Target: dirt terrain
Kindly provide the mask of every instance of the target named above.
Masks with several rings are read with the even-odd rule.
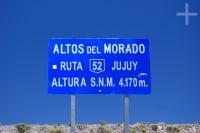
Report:
[[[141,122],[143,123],[130,124],[129,127],[129,133],[200,133],[200,123],[188,124],[173,124],[159,123],[155,124],[151,123],[147,123]],[[41,125],[37,124],[31,125],[25,124],[5,125],[1,124],[0,127],[0,133],[48,133],[70,133],[70,124],[65,124],[67,125],[62,124],[48,125]],[[121,124],[108,124],[105,122],[101,122],[98,124],[86,124],[88,123],[82,124],[76,124],[76,133],[123,133],[123,123]]]

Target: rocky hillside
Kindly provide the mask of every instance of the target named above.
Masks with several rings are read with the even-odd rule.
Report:
[[[129,125],[129,132],[132,133],[200,133],[200,123],[190,124],[175,124],[171,125],[171,124],[160,123],[156,124],[146,123],[135,123],[137,124]],[[70,133],[70,126],[69,124],[65,125],[60,124],[54,125],[29,125],[25,124],[7,125],[2,125],[1,123],[0,128],[0,133]],[[76,133],[123,133],[123,124],[108,124],[105,122],[100,122],[100,124],[77,124],[76,127]]]

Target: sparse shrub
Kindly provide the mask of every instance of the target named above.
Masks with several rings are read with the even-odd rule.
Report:
[[[147,122],[139,122],[140,126],[141,125],[149,126],[151,124]]]
[[[187,129],[192,128],[192,126],[188,124],[186,124],[182,126]]]
[[[112,133],[112,132],[108,127],[104,126],[99,126],[97,130],[97,133]]]
[[[80,124],[76,125],[76,126],[79,131],[82,131],[87,128],[87,126],[83,124]]]
[[[107,124],[107,122],[102,120],[100,122],[101,127],[102,126],[103,126]]]
[[[180,128],[176,126],[169,126],[166,128],[167,132],[174,133],[180,133]]]
[[[39,130],[42,131],[43,131],[48,127],[44,126],[40,126]]]
[[[148,127],[144,124],[139,124],[132,127],[129,127],[129,132],[132,133],[136,133],[138,131],[144,133],[146,133],[146,128]]]
[[[15,126],[18,132],[19,133],[24,133],[29,130],[30,130],[30,126],[27,125],[23,123],[18,123],[20,124],[16,124]]]
[[[95,133],[95,130],[94,129],[90,129],[90,133]]]
[[[118,127],[121,127],[121,124],[117,124]]]
[[[61,127],[55,126],[49,130],[49,133],[63,133],[63,131],[62,131]]]
[[[41,130],[39,131],[43,133],[48,132],[48,127],[44,126],[42,126],[38,129]]]
[[[152,125],[151,128],[153,131],[157,131],[158,127],[157,125]]]
[[[183,126],[182,124],[182,129],[183,129],[189,132],[192,127],[192,126],[188,124],[184,124]]]
[[[129,129],[129,133],[136,133],[136,132],[135,128],[130,127]]]

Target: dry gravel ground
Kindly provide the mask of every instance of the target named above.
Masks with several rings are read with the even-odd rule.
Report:
[[[155,124],[149,123],[135,123],[137,124],[129,125],[129,133],[200,133],[200,123],[190,124],[173,124],[159,123]],[[76,127],[76,133],[123,133],[123,124],[108,124],[101,122],[103,123],[97,124],[77,124]],[[56,125],[25,125],[30,127],[31,128],[24,133],[70,133],[70,126],[68,125],[58,124]],[[1,124],[0,127],[0,133],[18,133],[18,131],[15,125],[5,125]]]

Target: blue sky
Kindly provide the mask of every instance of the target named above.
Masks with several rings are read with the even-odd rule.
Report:
[[[48,38],[82,38],[86,37],[93,38],[115,37],[124,38],[147,38],[150,40],[152,91],[151,95],[130,95],[130,123],[134,123],[139,121],[154,122],[183,123],[193,123],[200,120],[200,86],[199,81],[200,69],[200,7],[200,2],[197,0],[190,1],[186,0],[170,0],[166,1],[162,0],[153,0],[149,1],[143,0],[87,0],[83,1],[71,0],[61,0],[57,1],[51,0],[47,1],[35,0],[31,1],[23,0],[19,1],[1,0],[0,5],[0,107],[0,122],[6,124],[23,122],[30,123],[66,123],[70,121],[70,99],[69,95],[52,95],[48,94],[47,83],[47,72]],[[86,122],[91,123],[97,123],[102,120],[113,123],[122,123],[124,111],[124,99],[123,95],[76,95],[76,120],[80,123]],[[176,12],[185,12],[185,3],[189,3],[189,11],[198,13],[198,17],[189,17],[189,25],[185,27],[184,17],[177,17]]]

